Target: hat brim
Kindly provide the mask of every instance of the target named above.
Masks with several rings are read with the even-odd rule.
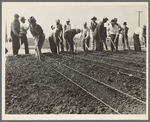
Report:
[[[95,18],[91,18],[91,20],[97,20],[97,18],[93,17]]]

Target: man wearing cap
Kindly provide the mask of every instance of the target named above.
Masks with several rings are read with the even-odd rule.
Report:
[[[64,32],[69,31],[67,30],[71,30],[71,28],[70,20],[69,18],[66,22],[66,25],[64,25]],[[66,48],[67,52],[69,48],[69,43],[67,39],[66,41]]]
[[[117,25],[116,25],[114,20],[111,20],[111,25],[110,23],[107,29],[108,33],[108,37],[111,39],[110,43],[111,51],[115,50],[114,49],[114,45],[115,47],[116,49],[116,43],[114,44],[114,42],[119,33],[119,29]]]
[[[121,33],[122,29],[122,27],[117,23],[118,19],[116,18],[114,18],[115,25],[117,26],[119,30],[119,34],[117,36],[115,43],[116,47],[116,51],[118,51],[118,47],[119,35]]]
[[[79,29],[71,29],[67,31],[64,33],[64,38],[65,38],[69,45],[67,46],[69,46],[69,50],[70,52],[74,52],[74,43],[73,39],[75,35],[81,32],[81,30]]]
[[[141,46],[140,42],[142,42],[144,37],[143,36],[144,31],[146,30],[146,26],[144,24],[142,27],[138,27],[135,31],[133,35],[134,42],[134,46],[135,52],[141,52]]]
[[[26,36],[27,32],[28,28],[29,29],[29,25],[28,27],[25,25],[25,20],[27,20],[23,17],[21,17],[20,22],[21,20],[20,31],[20,35],[19,33],[21,40],[21,44],[25,43],[24,44],[25,48],[25,54],[29,54],[28,44],[28,40]]]
[[[96,40],[96,51],[103,51],[103,35],[105,34],[104,31],[105,27],[104,29],[104,22],[105,24],[108,20],[107,16],[106,18],[105,16],[102,21],[99,23],[98,24],[96,27],[96,28],[93,35],[94,35],[94,37]]]
[[[56,39],[59,45],[60,42],[61,50],[62,51],[64,51],[63,36],[63,28],[62,24],[61,24],[59,19],[57,20],[56,21]],[[58,45],[57,45],[58,47],[60,46]],[[59,54],[59,51],[58,52]]]
[[[98,19],[94,16],[95,17],[91,18],[91,21],[90,32],[91,46],[92,50],[94,50],[94,42],[93,33],[97,25],[96,20]]]
[[[20,47],[19,38],[20,28],[20,24],[19,19],[18,21],[19,16],[20,15],[16,14],[14,15],[14,19],[12,23],[11,24],[11,31],[12,43],[13,55],[16,56],[18,55],[18,51]]]
[[[123,50],[125,50],[125,42],[126,42],[128,50],[130,50],[130,48],[128,40],[128,32],[129,28],[126,26],[127,24],[125,21],[123,24],[122,33],[121,31],[122,35],[122,40],[123,46]]]

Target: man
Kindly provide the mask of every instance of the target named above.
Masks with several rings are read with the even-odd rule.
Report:
[[[19,16],[20,15],[16,14],[14,15],[14,19],[12,23],[11,24],[11,30],[12,44],[13,54],[14,56],[18,56],[18,51],[20,47],[19,38],[20,28],[20,24],[19,19],[18,21]]]
[[[141,52],[141,46],[140,42],[142,42],[144,37],[143,36],[144,31],[146,31],[146,25],[141,26],[143,27],[138,27],[135,31],[133,35],[134,42],[134,46],[135,52]]]
[[[146,48],[146,27],[143,31],[144,43]]]
[[[70,52],[74,52],[74,43],[73,39],[75,35],[81,32],[81,30],[79,29],[71,29],[69,30],[64,33],[64,37],[68,43],[69,45],[69,50]]]
[[[96,40],[96,51],[103,51],[103,41],[102,38],[103,40],[104,31],[105,27],[104,29],[104,22],[105,24],[108,20],[107,16],[106,18],[105,16],[102,21],[97,24],[99,25],[97,25],[93,35],[94,35],[94,37]]]
[[[125,22],[123,23],[122,34],[122,40],[123,46],[123,50],[125,50],[125,42],[126,42],[128,50],[130,50],[130,48],[128,40],[128,31],[129,29],[126,25],[128,24]]]
[[[21,20],[20,31],[20,35],[19,33],[21,40],[21,44],[25,43],[24,44],[25,48],[25,54],[29,54],[28,43],[27,37],[26,36],[28,28],[29,29],[29,25],[28,27],[25,25],[25,20],[27,20],[23,17],[21,17],[20,22]]]
[[[69,18],[66,22],[66,25],[64,27],[64,32],[69,31],[67,30],[71,30],[70,20]],[[67,52],[69,48],[69,43],[67,39],[66,41],[66,48]]]
[[[38,58],[39,60],[41,57],[41,49],[45,40],[45,35],[44,35],[42,27],[36,23],[36,19],[32,16],[29,18],[29,22],[30,24],[29,25],[32,36],[33,35],[35,42],[35,47],[36,55]]]
[[[55,34],[56,30],[54,26],[52,24],[51,29],[51,33],[49,38],[49,42],[51,50],[51,51],[53,54],[57,54],[57,47]]]
[[[111,25],[110,23],[107,29],[108,33],[108,37],[112,40],[110,41],[111,51],[115,50],[114,49],[114,45],[115,47],[116,49],[116,43],[114,44],[114,41],[116,41],[116,37],[117,38],[119,33],[119,29],[117,25],[116,25],[114,20],[111,20]]]
[[[62,24],[61,24],[59,19],[57,20],[56,21],[56,38],[57,42],[59,42],[61,47],[61,51],[64,51],[63,36],[63,29]]]
[[[90,30],[87,26],[87,22],[84,22],[83,25],[83,36],[82,34],[83,40],[83,49],[85,53],[83,54],[87,55],[87,53],[89,46],[90,32]]]
[[[96,20],[98,19],[94,16],[92,19],[91,17],[91,21],[90,32],[91,46],[92,50],[94,50],[94,41],[95,41],[93,37],[93,34],[95,29],[97,25]]]
[[[106,50],[108,50],[106,42],[107,36],[107,29],[108,28],[104,27],[104,34],[102,36],[102,40],[105,46]]]
[[[118,51],[118,47],[119,35],[121,33],[122,29],[122,27],[117,23],[118,19],[116,18],[114,18],[115,25],[117,26],[119,30],[119,34],[118,34],[115,42],[116,48],[116,53]]]

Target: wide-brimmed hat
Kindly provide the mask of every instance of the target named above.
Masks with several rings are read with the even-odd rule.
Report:
[[[36,19],[32,16],[27,20],[31,23],[35,23],[36,21]]]
[[[111,23],[115,23],[115,20],[113,19],[112,18]]]
[[[123,25],[127,25],[127,22],[124,22]]]
[[[107,21],[109,19],[106,17],[102,17],[104,18],[102,19]]]
[[[26,20],[25,17],[21,17],[20,20],[21,21]]]
[[[17,18],[21,17],[17,14],[14,14],[15,19],[16,18]]]
[[[98,19],[94,16],[94,17],[90,19],[92,20],[96,20]]]
[[[66,21],[66,22],[70,22],[70,19],[69,19],[67,20]]]

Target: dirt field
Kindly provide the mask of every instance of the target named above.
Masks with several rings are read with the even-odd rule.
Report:
[[[42,60],[37,60],[35,56],[31,55],[17,56],[19,57],[8,56],[6,61],[5,98],[5,113],[8,114],[117,114],[117,112],[123,114],[146,114],[146,106],[145,102],[147,98],[146,97],[146,52],[136,53],[133,51],[128,52],[126,51],[113,52],[107,51],[101,52],[94,52],[90,51],[85,57],[81,51],[76,54],[72,54],[64,52],[57,56],[50,53],[43,54]]]

